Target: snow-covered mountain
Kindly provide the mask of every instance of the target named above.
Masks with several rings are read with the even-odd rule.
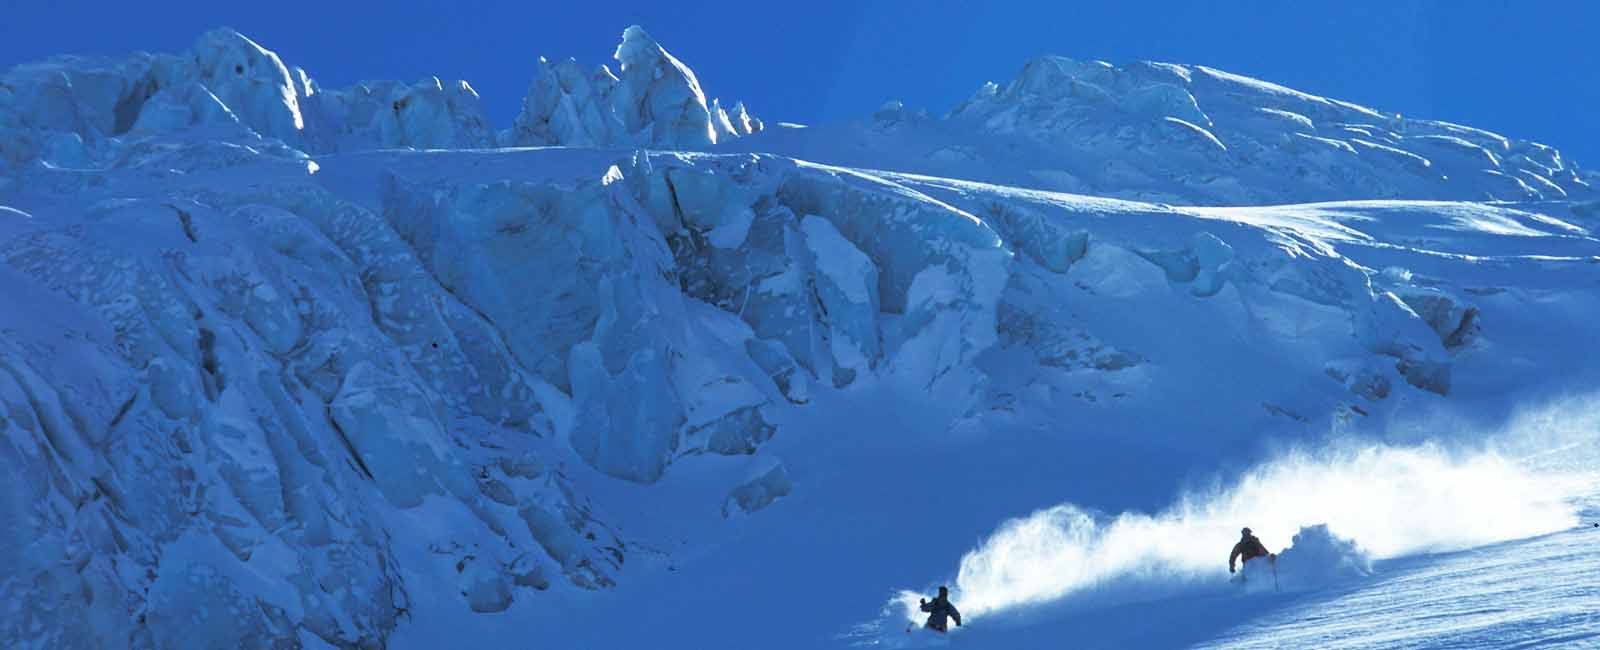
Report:
[[[802,129],[781,129],[737,147],[859,167],[874,167],[1066,192],[1189,205],[1252,205],[1362,199],[1488,200],[1515,201],[1595,198],[1592,177],[1553,148],[1465,126],[1386,113],[1205,67],[1143,62],[1118,67],[1102,62],[1045,57],[1029,62],[1016,79],[1002,86],[991,82],[941,120],[891,101],[868,120]]]
[[[1528,414],[1585,412],[1600,375],[1588,343],[1600,305],[1599,211],[1582,172],[1550,148],[1442,123],[1404,119],[1199,67],[1035,61],[1007,88],[989,87],[941,121],[893,106],[858,124],[766,130],[740,106],[723,111],[687,67],[635,27],[624,32],[616,73],[541,60],[516,123],[496,131],[466,82],[372,83],[328,91],[236,31],[209,32],[187,53],[18,65],[0,78],[0,513],[9,522],[0,567],[0,638],[9,647],[628,647],[771,647],[903,643],[900,589],[950,580],[972,619],[1007,623],[988,643],[1042,638],[1028,616],[1073,620],[1088,595],[1124,604],[1205,594],[1240,518],[1299,550],[1284,557],[1303,585],[1382,572],[1385,561],[1542,534],[1570,525],[1599,490],[1580,465],[1534,466],[1517,459],[1558,449],[1595,456],[1593,425],[1545,428]],[[794,599],[815,619],[794,630]],[[1223,471],[1223,489],[1191,489]],[[1576,618],[1561,633],[1595,631]],[[1471,524],[1474,511],[1504,525]]]

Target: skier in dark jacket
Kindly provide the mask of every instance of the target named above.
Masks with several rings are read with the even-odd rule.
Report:
[[[1229,569],[1231,574],[1235,572],[1235,561],[1242,558],[1241,564],[1257,557],[1270,556],[1269,552],[1259,539],[1253,535],[1250,528],[1246,527],[1241,530],[1241,539],[1233,548],[1229,558]]]
[[[948,599],[948,589],[941,585],[937,598],[930,602],[924,599],[920,600],[921,604],[920,610],[930,614],[925,624],[926,627],[942,633],[947,631],[947,617],[953,619],[958,627],[961,626],[961,615]]]

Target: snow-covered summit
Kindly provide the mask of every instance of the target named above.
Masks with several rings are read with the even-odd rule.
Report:
[[[1408,118],[1201,66],[1140,62],[1122,66],[1050,56],[1029,61],[1016,79],[1004,84],[988,83],[943,119],[887,119],[882,111],[869,121],[798,131],[776,132],[736,146],[835,163],[975,179],[1010,185],[1177,204],[1228,205],[1292,203],[1350,199],[1547,200],[1594,195],[1590,176],[1549,146],[1444,122]]]

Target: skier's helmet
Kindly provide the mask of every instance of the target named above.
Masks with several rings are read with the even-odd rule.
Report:
[[[1249,527],[1244,527],[1241,531],[1242,535],[1246,536],[1250,535],[1252,531]]]

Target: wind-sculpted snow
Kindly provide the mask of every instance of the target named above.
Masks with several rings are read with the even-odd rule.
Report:
[[[1162,598],[1225,581],[1227,554],[1245,523],[1279,556],[1278,571],[1284,588],[1303,589],[1334,579],[1358,577],[1370,573],[1367,557],[1388,558],[1425,551],[1442,551],[1537,535],[1572,526],[1576,515],[1562,480],[1532,473],[1514,461],[1493,453],[1456,455],[1437,448],[1376,446],[1319,453],[1294,453],[1245,472],[1218,490],[1189,493],[1164,512],[1105,515],[1067,503],[1007,522],[960,560],[951,592],[966,616],[976,619],[1056,603],[1077,603],[1077,607],[1103,607],[1121,601]],[[1253,572],[1250,580],[1271,579],[1270,572]],[[916,596],[908,591],[898,598],[903,605]]]
[[[1143,62],[1122,66],[1050,56],[1028,62],[1017,78],[1005,84],[989,83],[940,120],[891,102],[869,120],[803,129],[780,129],[734,146],[844,165],[920,173],[1085,194],[1189,205],[1255,205],[1355,199],[1550,200],[1594,196],[1594,178],[1551,147],[1454,124],[1386,113],[1205,67]]]

